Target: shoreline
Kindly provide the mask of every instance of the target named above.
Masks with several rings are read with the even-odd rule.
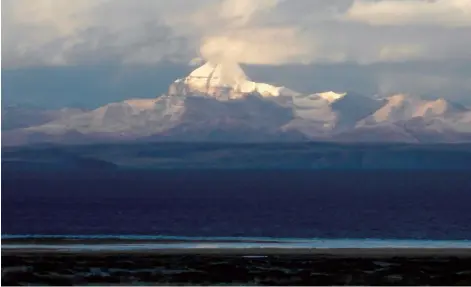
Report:
[[[3,235],[1,246],[2,254],[85,254],[89,255],[120,254],[173,255],[261,255],[292,255],[362,257],[454,257],[471,258],[471,241],[457,240],[440,241],[436,240],[405,240],[383,239],[325,239],[279,238],[246,238],[224,237],[204,237],[138,236],[73,236]]]

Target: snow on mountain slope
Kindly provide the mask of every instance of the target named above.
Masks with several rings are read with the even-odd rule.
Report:
[[[60,134],[65,133],[71,130],[84,134],[97,133],[119,133],[127,135],[149,135],[170,128],[179,120],[185,109],[182,100],[177,97],[172,97],[164,96],[156,99],[139,99],[129,100],[118,103],[112,103],[89,112],[84,113],[73,116],[64,120],[53,121],[43,125],[23,129],[27,132],[40,132],[50,134]]]
[[[449,102],[441,98],[433,101],[423,100],[419,98],[402,94],[398,94],[387,98],[384,106],[377,110],[374,114],[358,123],[359,126],[363,125],[383,123],[384,122],[392,122],[408,120],[415,118],[428,118],[441,117],[446,118],[466,111],[466,108],[460,105]]]
[[[265,130],[272,133],[288,122],[293,118],[292,109],[278,104],[273,101],[268,100],[256,94],[228,101],[220,101],[215,98],[191,96],[171,96],[165,95],[155,99],[126,101],[119,103],[113,103],[89,112],[74,116],[66,120],[55,121],[39,126],[24,129],[25,132],[55,135],[65,134],[71,131],[103,137],[119,135],[125,138],[132,138],[147,137],[158,134],[164,134],[171,131],[175,135],[175,129],[179,126],[192,129],[223,129],[230,126],[233,130],[239,126],[245,130],[249,127],[258,130]],[[182,128],[178,130],[185,132]]]
[[[354,127],[358,121],[372,114],[382,105],[382,101],[354,94],[348,94],[346,93],[340,94],[333,92],[326,92],[303,96],[297,96],[293,97],[295,115],[297,118],[284,128],[291,130],[292,129],[302,130],[304,134],[312,136],[319,136],[319,133],[336,133],[346,129]]]
[[[394,126],[396,135],[401,133],[412,135],[419,142],[426,141],[440,142],[445,141],[453,142],[460,141],[460,134],[464,134],[471,133],[471,122],[467,122],[467,114],[471,112],[465,107],[459,104],[453,103],[441,98],[434,100],[424,100],[417,97],[399,94],[386,98],[386,103],[372,115],[361,120],[354,127],[359,131],[367,128],[371,130],[380,130],[387,126]]]
[[[191,72],[186,78],[176,80],[169,90],[170,95],[182,94],[187,95],[193,93],[201,93],[207,96],[211,96],[221,100],[236,99],[241,98],[250,93],[258,93],[264,97],[293,96],[299,94],[284,87],[277,87],[269,84],[253,82],[247,77],[241,67],[236,63],[227,62],[215,64],[209,62]]]
[[[342,130],[354,128],[357,122],[375,113],[380,107],[384,105],[384,101],[380,99],[376,99],[352,93],[351,93],[335,101],[331,104],[333,111],[337,114],[337,119],[336,126],[337,130]]]
[[[324,99],[330,103],[332,103],[342,98],[348,94],[346,93],[341,93],[341,94],[333,92],[334,91],[329,91],[327,92],[320,93],[314,94],[317,96],[323,99]]]
[[[249,125],[257,129],[265,129],[276,130],[293,118],[291,99],[295,93],[285,88],[250,81],[242,70],[237,64],[227,63],[215,65],[208,63],[193,71],[188,77],[178,80],[170,86],[168,94],[154,99],[132,99],[117,103],[112,103],[91,111],[75,115],[68,118],[49,122],[44,124],[23,129],[25,133],[39,133],[53,135],[67,134],[72,131],[82,134],[99,135],[118,135],[129,138],[144,137],[166,132],[175,129],[177,125],[194,127],[200,125],[212,126],[233,125]]]
[[[235,89],[245,84],[249,80],[240,66],[235,63],[212,64],[208,62],[190,73],[183,81],[191,89],[202,92],[210,93],[209,89],[221,87],[230,87]]]
[[[207,63],[196,69],[187,76],[172,83],[166,95],[151,99],[131,99],[121,102],[109,104],[91,111],[71,113],[46,123],[15,130],[12,142],[16,138],[28,143],[29,137],[37,141],[48,140],[73,142],[78,140],[85,142],[92,138],[119,140],[142,139],[205,140],[226,139],[247,141],[254,140],[303,140],[307,138],[314,140],[349,141],[375,141],[412,142],[449,140],[454,142],[471,138],[463,134],[471,135],[471,111],[463,106],[441,99],[430,101],[400,94],[384,99],[363,96],[352,93],[338,93],[331,91],[304,95],[285,88],[251,81],[238,64],[226,62],[217,64]]]
[[[293,98],[293,107],[295,111],[297,118],[306,120],[322,122],[330,122],[335,120],[335,115],[332,110],[329,102],[315,94],[313,95],[302,96],[297,96]]]

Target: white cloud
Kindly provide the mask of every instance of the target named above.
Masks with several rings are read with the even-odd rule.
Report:
[[[256,64],[280,64],[284,63],[295,62],[304,56],[309,56],[310,51],[307,49],[307,45],[302,44],[295,29],[285,28],[263,28],[253,29],[242,29],[229,33],[222,33],[219,35],[213,35],[203,38],[200,50],[202,57],[209,60],[228,59],[238,62]]]
[[[274,14],[282,1],[278,0],[224,0],[201,7],[179,21],[169,23],[177,32],[191,38],[196,37],[199,44],[199,53],[203,58],[212,60],[222,58],[244,63],[261,64],[279,64],[298,60],[310,53],[312,49],[308,51],[309,44],[303,41],[297,26],[286,23],[278,26],[266,21],[269,16]]]
[[[256,1],[246,0],[228,0],[222,2],[219,9],[221,17],[226,20],[234,27],[243,27],[250,23],[253,19],[255,17],[262,12],[276,7],[280,1],[278,0],[260,0]]]
[[[162,16],[174,5],[165,5],[164,1],[142,0],[138,2],[124,0],[4,0],[2,4],[4,18],[3,23],[2,43],[4,47],[4,64],[8,66],[41,65],[58,65],[79,64],[85,62],[117,60],[122,62],[145,61],[154,62],[179,51],[184,45],[175,48],[175,41],[182,40],[170,34],[169,28],[164,25]]]
[[[188,62],[198,55],[208,59],[222,57],[245,63],[270,64],[354,61],[364,63],[421,59],[471,58],[471,0],[438,0],[434,1],[406,0],[356,1],[348,0],[174,0],[3,0],[3,29],[2,42],[4,66],[58,65],[72,65],[101,62],[116,62],[124,64],[143,63],[154,63],[168,58]]]
[[[389,0],[378,1],[356,0],[345,15],[345,19],[376,25],[442,25],[454,27],[459,26],[471,26],[471,0]]]

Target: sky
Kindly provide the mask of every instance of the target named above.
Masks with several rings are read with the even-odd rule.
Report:
[[[366,66],[414,63],[421,72],[402,71],[393,75],[390,68],[382,71],[380,76],[376,77],[378,89],[390,91],[420,83],[422,86],[435,85],[434,90],[442,90],[449,86],[462,90],[464,101],[471,96],[471,0],[190,0],[138,0],[2,0],[2,70],[28,73],[29,81],[37,69],[76,69],[84,66],[88,67],[110,65],[124,69],[135,66],[158,66],[163,62],[171,62],[178,66],[197,63],[199,59],[216,61],[228,59],[248,65],[265,65],[273,68],[294,65],[316,67],[327,65],[339,67],[357,64],[360,73]],[[433,70],[444,69],[434,74],[425,68],[434,63]],[[7,97],[16,97],[14,89],[9,89],[12,94]]]

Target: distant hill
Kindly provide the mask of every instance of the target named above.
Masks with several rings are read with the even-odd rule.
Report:
[[[271,143],[245,144],[205,142],[175,143],[163,143],[109,144],[70,146],[45,145],[22,147],[7,147],[2,149],[2,167],[4,171],[20,170],[53,171],[62,171],[77,169],[87,171],[106,170],[198,169],[300,169],[323,170],[327,169],[342,170],[394,169],[405,170],[471,170],[471,144],[440,144],[428,145],[406,144],[349,144],[327,143],[322,144],[308,143]]]

